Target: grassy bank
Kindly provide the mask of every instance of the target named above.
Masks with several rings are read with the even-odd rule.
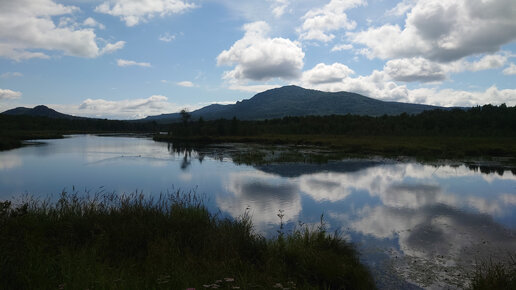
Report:
[[[203,136],[181,137],[170,135],[156,135],[153,140],[160,141],[183,143],[229,143],[233,142],[266,144],[277,145],[281,144],[292,145],[309,145],[322,146],[340,153],[343,156],[360,156],[377,155],[389,157],[408,156],[426,159],[458,159],[476,157],[501,157],[512,159],[516,158],[516,138],[512,137],[461,137],[439,136],[358,136],[336,135],[270,135],[248,136]],[[516,159],[511,161],[516,164]]]
[[[0,141],[0,151],[18,148],[23,146],[23,141],[27,140],[40,139],[58,139],[63,138],[63,134],[61,132],[47,131],[9,131],[0,133],[1,136]]]
[[[322,226],[315,230],[299,229],[268,240],[255,234],[249,218],[245,216],[237,220],[224,219],[210,213],[195,196],[184,196],[178,193],[153,200],[138,194],[119,196],[111,194],[85,197],[64,194],[56,203],[29,201],[15,206],[8,202],[3,202],[0,207],[0,279],[5,289],[183,289],[191,287],[201,289],[218,285],[225,290],[235,287],[242,289],[270,289],[274,287],[304,289],[374,289],[373,280],[365,267],[360,264],[357,253],[352,246],[337,236],[327,234]]]

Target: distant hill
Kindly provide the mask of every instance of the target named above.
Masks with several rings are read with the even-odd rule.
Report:
[[[257,94],[250,99],[240,101],[235,104],[225,105],[213,104],[191,112],[192,118],[197,119],[202,116],[205,120],[210,120],[222,118],[229,119],[235,117],[241,120],[258,120],[280,118],[287,116],[328,115],[340,115],[349,114],[374,116],[389,115],[397,115],[402,113],[415,114],[425,111],[440,108],[435,106],[394,102],[387,102],[363,96],[359,94],[347,92],[325,92],[303,88],[296,86],[286,86],[279,88],[273,89]],[[160,122],[173,122],[180,119],[179,113],[156,115],[143,119],[147,121],[152,120]]]
[[[40,105],[33,108],[18,107],[4,112],[1,114],[8,115],[22,115],[27,116],[46,117],[60,119],[76,119],[81,117],[77,117],[70,115],[64,114],[56,111],[43,105]]]

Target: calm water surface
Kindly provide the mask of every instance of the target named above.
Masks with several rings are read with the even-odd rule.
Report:
[[[280,225],[278,214],[281,210],[287,231],[300,223],[318,225],[322,214],[329,230],[338,230],[360,249],[363,260],[370,266],[381,288],[452,288],[464,286],[467,281],[465,275],[478,260],[506,258],[508,253],[516,253],[516,176],[510,171],[499,170],[495,173],[483,173],[462,165],[426,165],[414,162],[400,162],[381,160],[351,160],[335,161],[324,164],[296,164],[292,163],[255,166],[236,164],[226,155],[205,155],[194,151],[188,152],[174,151],[170,144],[158,143],[146,138],[104,137],[81,135],[59,140],[47,140],[44,145],[26,147],[0,153],[0,200],[16,199],[25,194],[41,197],[57,197],[63,191],[132,193],[139,190],[150,196],[179,189],[206,196],[206,205],[213,211],[219,211],[226,216],[237,217],[249,210],[257,231],[267,236],[275,235]]]

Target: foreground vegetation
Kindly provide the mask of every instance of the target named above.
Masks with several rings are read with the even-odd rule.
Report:
[[[0,280],[4,289],[184,289],[190,287],[200,289],[213,287],[251,289],[291,288],[302,289],[371,289],[375,287],[369,271],[359,262],[356,250],[336,234],[331,235],[325,232],[324,223],[316,229],[301,228],[288,233],[279,232],[278,237],[266,239],[254,233],[249,217],[245,216],[237,220],[224,219],[210,213],[195,196],[177,194],[161,196],[155,200],[136,194],[124,196],[98,194],[92,197],[63,194],[56,203],[28,200],[15,206],[7,201],[0,204]]]
[[[498,263],[490,261],[482,264],[478,266],[473,276],[472,281],[472,289],[480,290],[503,289],[516,289],[516,261],[515,256],[510,256],[510,263]]]

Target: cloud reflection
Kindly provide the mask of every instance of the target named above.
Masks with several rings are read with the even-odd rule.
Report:
[[[4,170],[13,169],[22,166],[22,160],[19,156],[15,155],[9,155],[5,154],[7,155],[0,155],[0,170]]]
[[[228,192],[233,194],[230,196],[218,196],[216,200],[218,207],[223,211],[228,212],[231,216],[236,217],[241,216],[247,209],[252,217],[254,226],[258,231],[264,232],[268,229],[277,228],[281,221],[277,215],[281,209],[284,215],[283,222],[297,221],[301,208],[301,201],[298,186],[288,180],[269,174],[257,172],[239,172],[230,174],[227,185]]]

